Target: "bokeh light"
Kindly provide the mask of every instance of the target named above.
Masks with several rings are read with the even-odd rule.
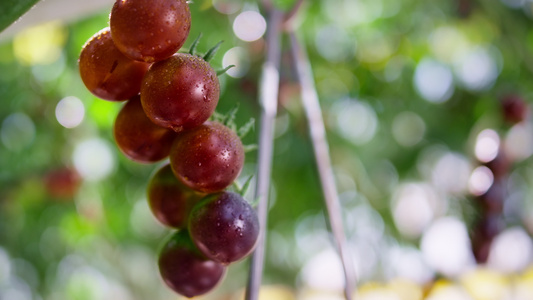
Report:
[[[328,244],[326,242],[329,238],[328,233],[325,228],[325,222],[324,217],[321,213],[320,215],[313,215],[305,216],[298,220],[292,237],[296,243],[298,256],[295,258],[305,261],[326,249]]]
[[[333,25],[323,26],[316,34],[315,39],[315,46],[322,57],[331,62],[339,62],[347,60],[351,58],[355,55],[356,45],[356,39],[348,34],[349,33],[340,27]]]
[[[492,185],[494,181],[494,176],[492,172],[488,167],[484,166],[479,166],[473,170],[472,174],[469,179],[468,188],[470,193],[476,196],[482,195],[487,192]]]
[[[448,63],[452,63],[455,57],[462,55],[470,48],[470,43],[463,33],[456,28],[451,26],[443,26],[434,30],[431,35],[429,41],[429,45],[431,50],[438,59],[444,61]]]
[[[127,247],[122,248],[119,254],[119,259],[120,265],[124,267],[126,278],[136,286],[142,288],[146,291],[152,290],[154,286],[161,286],[162,284],[159,277],[153,275],[158,273],[158,267],[154,260],[154,250],[141,245],[132,245]],[[154,294],[160,296],[159,298],[163,299],[172,298],[172,292],[165,289],[163,289],[156,293],[149,295],[150,297],[154,297]]]
[[[399,144],[405,147],[410,147],[415,145],[419,143],[423,138],[425,133],[426,127],[424,120],[417,114],[409,111],[405,111],[400,113],[394,118],[393,123],[391,128],[393,136],[398,143]]]
[[[453,152],[448,152],[440,156],[436,162],[432,171],[432,182],[435,188],[441,191],[454,194],[461,194],[467,190],[468,186],[468,180],[471,174],[471,168],[470,163],[464,155]]]
[[[400,300],[421,300],[423,297],[423,291],[421,286],[416,283],[412,281],[400,278],[398,278],[393,280],[388,283],[387,287],[397,295]]]
[[[529,0],[501,0],[504,4],[512,8],[519,8],[523,6]]]
[[[517,278],[514,289],[514,294],[516,298],[520,300],[525,299],[529,300],[533,294],[533,267],[529,267],[521,276]]]
[[[115,158],[113,150],[107,141],[97,138],[85,140],[76,145],[72,157],[73,162],[76,169],[83,178],[90,181],[95,181],[102,180],[113,172],[115,165]]]
[[[364,32],[361,32],[358,36],[358,41],[357,58],[362,62],[372,64],[376,64],[385,61],[391,56],[395,49],[390,38],[384,35],[381,31],[375,30],[368,30]]]
[[[63,53],[61,53],[57,60],[49,64],[35,64],[31,66],[31,71],[33,75],[39,82],[50,83],[55,82],[60,79],[60,76],[64,73],[67,66],[67,59]]]
[[[372,107],[366,103],[352,99],[348,99],[337,102],[331,109],[332,117],[336,122],[337,129],[342,136],[353,143],[360,145],[369,142],[374,136],[378,128],[378,122],[376,114]]]
[[[499,68],[496,61],[487,48],[481,47],[477,47],[465,53],[455,61],[455,72],[460,81],[467,90],[478,91],[487,89],[491,87],[498,76],[499,72]]]
[[[95,300],[100,299],[109,300],[113,299],[120,300],[132,300],[133,296],[123,285],[112,278],[104,274],[99,270],[93,267],[87,265],[76,268],[72,274],[70,275],[65,283],[65,287],[67,294],[70,298],[77,299],[82,297],[89,300]]]
[[[424,258],[428,265],[438,272],[450,277],[454,277],[458,276],[473,266],[475,262],[472,253],[470,242],[465,224],[456,218],[452,217],[445,217],[435,221],[424,233],[421,239],[420,246]]]
[[[236,36],[240,39],[244,41],[249,42],[255,41],[262,37],[266,30],[266,22],[263,16],[259,13],[255,11],[242,11],[235,19],[233,25],[233,30]]]
[[[430,102],[439,103],[448,100],[452,95],[455,90],[452,73],[449,67],[433,59],[425,58],[417,65],[414,77],[414,84],[417,91],[421,97]]]
[[[341,300],[346,299],[340,293],[336,293],[326,292],[318,290],[315,290],[303,288],[299,295],[298,299],[305,300]]]
[[[362,238],[355,239],[349,240],[348,247],[351,251],[351,259],[355,266],[354,270],[358,277],[362,281],[371,279],[376,275],[379,264],[381,260],[380,253],[378,249],[380,247],[380,243],[377,243],[371,240],[366,240]]]
[[[533,125],[526,123],[520,123],[515,125],[510,129],[506,135],[504,142],[504,148],[508,158],[513,161],[520,161],[525,159],[529,157],[533,154]]]
[[[34,300],[31,288],[24,280],[13,275],[6,283],[5,288],[0,287],[0,299],[19,300]]]
[[[365,200],[361,200],[363,203],[357,205],[349,208],[347,207],[344,211],[345,221],[347,230],[350,234],[350,238],[356,240],[360,239],[366,242],[379,243],[383,237],[385,232],[385,224],[382,216],[370,205]]]
[[[342,25],[346,27],[349,27],[366,24],[370,23],[385,15],[390,16],[395,14],[399,8],[399,4],[395,1],[374,0],[370,1],[365,0],[361,1],[341,0],[331,0],[327,1],[321,1],[322,6],[322,10],[329,19],[334,22]]]
[[[12,151],[19,151],[24,149],[31,145],[35,139],[36,131],[34,123],[30,117],[23,113],[18,112],[9,115],[3,120],[1,129],[0,130],[0,137],[2,142],[6,148]]]
[[[417,238],[432,221],[436,215],[442,213],[443,206],[437,194],[430,185],[419,183],[410,183],[399,186],[393,197],[392,207],[394,220],[397,228],[404,236],[412,238]]]
[[[457,285],[445,282],[437,282],[431,291],[426,299],[429,300],[474,300],[466,291],[465,289]]]
[[[399,246],[394,246],[387,252],[387,256],[385,260],[386,264],[387,276],[390,278],[402,278],[408,280],[421,286],[430,282],[434,276],[434,272],[425,261],[421,251],[418,249],[413,247]]]
[[[357,295],[358,299],[365,300],[379,300],[377,299],[386,300],[401,300],[401,298],[392,291],[387,288],[387,287],[380,284],[371,282],[361,286],[360,290],[359,290]]]
[[[496,237],[492,243],[488,260],[488,266],[503,273],[517,273],[523,271],[532,262],[533,254],[533,243],[530,236],[521,228],[517,227],[513,227],[505,230]]]
[[[0,285],[3,285],[4,282],[8,280],[11,274],[11,267],[10,258],[8,254],[5,250],[4,248],[0,247]]]
[[[308,286],[314,289],[333,292],[342,291],[344,288],[344,275],[342,265],[339,259],[339,257],[335,250],[331,249],[327,249],[311,258],[305,265],[302,270],[301,277],[303,282]]]
[[[403,72],[409,62],[409,59],[403,56],[393,56],[388,60],[384,70],[384,79],[388,82],[392,82],[399,79]]]
[[[478,268],[470,271],[461,276],[461,282],[467,292],[476,300],[496,300],[507,299],[511,296],[507,280],[503,275],[487,269],[482,268]]]
[[[296,298],[295,292],[288,286],[281,284],[263,284],[260,288],[257,300],[268,300],[272,299],[281,300],[286,300],[307,299],[312,299],[310,298],[304,298],[300,295]],[[238,296],[232,298],[227,300],[240,300],[245,298],[245,292],[246,291],[242,290],[235,294]]]
[[[345,220],[348,238],[348,247],[351,251],[352,259],[355,265],[355,270],[361,280],[374,278],[380,259],[380,250],[386,242],[382,239],[385,237],[385,222],[379,213],[368,204],[360,204],[354,207],[346,209],[343,215]]]
[[[226,72],[229,76],[236,78],[240,78],[244,76],[248,71],[250,67],[249,53],[243,48],[241,47],[235,47],[228,50],[224,55],[222,60],[223,68],[226,68],[231,65],[235,65]]]
[[[66,128],[74,128],[78,126],[83,121],[85,114],[85,108],[83,102],[79,98],[72,96],[68,96],[59,101],[57,105],[55,111],[56,118],[59,123]]]
[[[18,60],[22,63],[30,65],[37,64],[50,64],[57,60],[60,56],[67,37],[67,32],[64,26],[60,22],[54,21],[56,22],[51,22],[27,29],[16,36],[13,42],[14,52]]]
[[[481,162],[489,162],[493,160],[497,157],[500,146],[500,140],[499,136],[497,132],[491,129],[485,129],[478,134],[476,139],[475,146],[475,155],[477,159]]]
[[[229,15],[237,12],[242,8],[243,4],[244,3],[240,0],[213,0],[213,5],[218,12]]]
[[[161,238],[165,232],[165,228],[157,221],[151,212],[148,203],[147,199],[141,199],[134,204],[130,217],[130,224],[135,232],[140,236],[146,239],[152,240],[153,239]]]

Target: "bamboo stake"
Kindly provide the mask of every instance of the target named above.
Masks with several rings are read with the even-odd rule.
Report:
[[[301,46],[294,31],[290,30],[289,32],[291,44],[292,56],[296,69],[297,78],[300,83],[302,100],[308,123],[316,161],[320,177],[321,184],[328,215],[328,219],[342,264],[344,269],[345,281],[345,288],[344,292],[347,300],[351,300],[356,282],[355,272],[353,268],[353,264],[348,252],[343,226],[341,208],[332,170],[328,145],[326,138],[324,123],[317,93],[312,74],[311,66],[308,58],[304,50]]]
[[[257,211],[261,230],[258,239],[256,249],[251,257],[251,261],[249,279],[245,299],[248,300],[257,300],[261,284],[264,263],[265,241],[265,235],[267,227],[269,190],[271,186],[270,182],[272,163],[273,139],[274,123],[277,112],[279,81],[279,70],[281,45],[280,40],[280,26],[282,19],[282,13],[276,9],[272,7],[268,20],[266,61],[263,65],[262,74],[260,81],[259,101],[262,107],[260,119],[260,127],[258,149],[257,182],[255,192],[255,197],[258,201]]]

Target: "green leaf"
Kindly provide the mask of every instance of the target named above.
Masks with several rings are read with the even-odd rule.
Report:
[[[196,49],[199,42],[202,36],[202,33],[200,33],[196,39],[195,39],[191,45],[189,50],[189,54],[194,55],[196,54]]]
[[[252,174],[246,181],[243,185],[240,191],[240,195],[243,197],[244,197],[248,190],[251,184],[252,180],[254,176],[254,174]]]
[[[297,2],[297,0],[274,0],[273,2],[275,6],[279,9],[283,11],[287,11],[291,9]]]
[[[216,72],[217,74],[217,76],[219,76],[226,73],[228,70],[236,66],[234,65],[229,65],[229,66],[223,69]]]
[[[254,118],[250,118],[250,120],[242,126],[241,127],[238,131],[238,136],[242,139],[254,128],[255,124],[255,120]]]
[[[258,145],[256,144],[249,144],[251,145],[246,145],[242,146],[244,147],[244,152],[246,153],[257,150],[258,149]]]
[[[229,127],[231,130],[236,131],[236,125],[234,121],[235,121],[236,113],[238,112],[239,108],[239,103],[236,103],[234,107],[226,114],[222,122],[225,126]]]
[[[203,57],[204,60],[208,62],[212,59],[220,47],[223,42],[224,41],[220,41],[214,46],[210,49],[208,51]]]
[[[30,9],[33,5],[40,0],[2,0],[0,3],[0,31],[2,31],[14,22]]]

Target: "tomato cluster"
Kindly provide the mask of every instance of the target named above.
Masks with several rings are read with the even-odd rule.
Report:
[[[508,185],[506,182],[512,170],[512,159],[508,154],[504,146],[500,144],[497,154],[489,161],[482,164],[489,169],[493,177],[493,182],[489,189],[484,193],[475,198],[478,209],[478,214],[472,228],[471,233],[472,246],[475,257],[478,263],[485,263],[487,262],[493,241],[501,232],[505,227],[505,219],[502,215],[504,210],[506,200],[508,196]],[[510,94],[503,97],[500,102],[501,116],[507,127],[529,121],[529,108],[527,103],[520,95]]]
[[[159,269],[165,283],[176,292],[191,297],[208,292],[221,280],[226,271],[226,266],[247,256],[254,248],[259,232],[258,218],[251,206],[237,193],[226,191],[240,173],[244,163],[244,148],[238,135],[230,128],[216,121],[210,121],[219,100],[220,89],[217,74],[205,59],[190,53],[177,53],[188,37],[192,19],[186,0],[116,0],[110,15],[110,26],[98,32],[84,45],[79,58],[80,75],[87,88],[97,97],[111,101],[127,101],[118,114],[114,126],[114,135],[118,148],[131,160],[146,163],[156,162],[169,157],[170,163],[159,169],[151,179],[148,186],[148,201],[154,216],[163,224],[178,230],[166,244],[159,256]]]

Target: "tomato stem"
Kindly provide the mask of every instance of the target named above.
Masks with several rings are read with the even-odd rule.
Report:
[[[204,60],[208,62],[212,59],[220,47],[220,46],[223,42],[224,41],[220,41],[214,46],[210,49],[208,51],[203,57]]]
[[[250,120],[239,128],[237,132],[238,136],[242,139],[255,127],[255,120],[254,118],[250,118]]]
[[[200,33],[196,39],[195,39],[191,45],[189,50],[189,54],[194,55],[196,54],[196,49],[200,39],[201,39],[202,35],[202,33]]]
[[[217,76],[219,76],[224,74],[230,69],[236,66],[234,65],[230,65],[225,68],[216,72]]]

